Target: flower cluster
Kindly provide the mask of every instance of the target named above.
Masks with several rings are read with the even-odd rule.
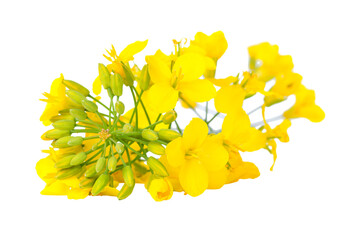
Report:
[[[170,200],[174,191],[183,192],[192,196],[198,196],[208,189],[219,189],[225,184],[236,182],[240,179],[255,179],[261,174],[255,164],[242,159],[240,152],[251,152],[263,149],[268,150],[276,161],[276,141],[289,142],[287,131],[293,118],[306,118],[313,122],[318,122],[324,120],[324,113],[320,107],[315,104],[315,93],[301,84],[302,76],[293,72],[292,58],[287,55],[280,55],[277,46],[266,42],[249,47],[249,70],[224,78],[215,78],[218,63],[228,46],[223,32],[216,32],[209,36],[199,32],[190,43],[173,41],[175,49],[169,56],[159,50],[154,54],[145,58],[146,64],[140,68],[133,62],[134,56],[146,47],[148,41],[138,41],[129,45],[118,55],[114,47],[104,56],[110,63],[98,65],[98,75],[93,84],[93,93],[77,82],[65,79],[63,75],[53,81],[50,92],[44,94],[47,105],[40,119],[44,125],[54,127],[42,135],[43,140],[52,141],[51,147],[43,152],[49,155],[37,162],[36,168],[38,175],[47,184],[41,193],[45,195],[66,195],[70,199],[80,199],[89,196],[104,195],[117,196],[120,200],[128,197],[132,193],[136,183],[142,183],[155,201]],[[289,96],[295,96],[295,104],[276,118],[272,119],[265,119],[265,109],[287,100]],[[177,114],[182,115],[181,108],[191,109],[196,115],[184,129],[177,121]],[[245,100],[254,96],[261,100],[259,107],[248,113],[244,112],[243,105]],[[248,115],[258,110],[262,110],[262,122],[251,123]],[[128,94],[133,101],[134,107],[125,111],[124,98]],[[109,99],[105,105],[99,96],[102,89],[106,89]],[[221,129],[214,129],[213,121],[223,119]],[[268,123],[273,120],[280,122],[272,127]],[[214,105],[216,111],[209,109],[210,103]]]

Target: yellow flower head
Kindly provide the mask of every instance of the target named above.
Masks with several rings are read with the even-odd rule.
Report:
[[[156,56],[149,56],[145,59],[149,65],[149,72],[151,80],[154,83],[149,90],[145,91],[145,100],[152,110],[161,113],[171,110],[175,107],[179,97],[179,93],[182,93],[188,100],[196,102],[204,102],[209,100],[214,97],[216,91],[211,82],[205,79],[199,79],[205,72],[207,64],[203,57],[198,54],[189,53],[178,57],[171,70],[169,67],[163,60]]]
[[[207,56],[215,60],[216,62],[222,56],[228,47],[228,44],[223,33],[224,32],[219,31],[214,33],[209,36],[201,32],[198,32],[195,36],[195,40],[191,41],[189,49],[191,51],[195,51],[202,52]]]
[[[302,85],[300,85],[300,86],[296,92],[295,91],[296,100],[295,104],[290,109],[285,112],[284,113],[284,117],[288,118],[289,119],[303,117],[301,118],[306,118],[313,122],[319,122],[323,120],[325,116],[324,112],[320,107],[315,104],[315,92],[312,90],[307,89],[307,88]]]
[[[222,143],[215,138],[208,136],[208,128],[205,122],[198,118],[194,118],[185,129],[183,136],[174,140],[167,145],[166,152],[168,163],[173,167],[180,167],[179,178],[180,183],[185,192],[192,196],[197,196],[203,193],[207,188],[209,179],[208,172],[220,170],[228,162],[228,154]]]

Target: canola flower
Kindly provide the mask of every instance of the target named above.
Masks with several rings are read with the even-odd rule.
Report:
[[[40,194],[47,195],[64,195],[71,199],[82,199],[88,196],[114,196],[121,200],[130,196],[136,184],[143,184],[150,195],[156,202],[170,199],[174,192],[183,192],[193,197],[198,196],[208,189],[218,189],[227,184],[236,182],[242,179],[254,179],[261,175],[255,163],[244,161],[241,156],[241,152],[251,152],[265,149],[273,156],[272,170],[277,158],[277,140],[288,143],[289,137],[287,132],[294,118],[306,118],[313,122],[321,122],[325,116],[324,112],[315,102],[315,92],[302,85],[302,76],[293,71],[293,64],[291,56],[279,54],[278,46],[266,42],[249,47],[249,70],[224,78],[216,78],[217,65],[228,47],[224,34],[220,31],[209,35],[197,33],[187,46],[185,41],[173,41],[176,50],[168,55],[159,50],[153,55],[145,57],[145,65],[139,68],[133,61],[134,57],[146,47],[147,41],[138,41],[129,45],[118,55],[113,45],[105,58],[110,62],[106,65],[98,63],[98,75],[93,84],[93,93],[79,83],[67,79],[62,75],[53,81],[49,93],[44,93],[46,107],[40,118],[43,124],[52,127],[42,135],[42,140],[51,141],[51,147],[43,151],[47,156],[37,162],[36,169],[38,176],[47,184]],[[265,119],[265,110],[295,95],[295,104],[276,118]],[[177,119],[182,116],[181,108],[191,109],[196,116],[185,126],[180,126]],[[244,112],[243,105],[245,100],[256,96],[259,107],[249,112]],[[254,123],[250,121],[249,115],[258,110],[262,110],[262,121]],[[134,108],[125,110],[124,98],[128,93],[132,96]],[[103,87],[107,91],[109,99],[105,104],[99,95]],[[223,118],[221,129],[214,129],[213,120]],[[208,108],[210,100],[214,103],[215,111]],[[281,121],[273,126],[268,124],[273,121]],[[272,81],[271,88],[265,85]],[[204,114],[200,114],[199,110],[204,110]]]

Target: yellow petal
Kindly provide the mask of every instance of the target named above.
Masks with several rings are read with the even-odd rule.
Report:
[[[121,61],[126,62],[130,61],[134,59],[134,55],[138,53],[143,50],[146,46],[148,42],[148,40],[144,40],[146,41],[137,41],[129,45],[120,53],[119,57]]]
[[[183,141],[186,152],[189,150],[193,150],[200,147],[204,142],[207,137],[208,133],[208,127],[206,123],[202,120],[199,118],[193,118],[190,123],[186,126],[183,135]]]
[[[179,175],[179,179],[182,187],[186,193],[193,197],[198,196],[204,192],[207,189],[208,185],[208,174],[205,167],[204,167],[202,163],[196,160],[187,160],[181,169]]]
[[[207,56],[215,59],[219,59],[224,53],[226,50],[228,46],[228,44],[223,33],[224,32],[219,31],[214,33],[209,36],[201,32],[198,32],[195,36],[195,40],[191,41],[191,45],[195,45],[199,46],[204,49],[205,49],[206,53]]]
[[[252,179],[256,178],[260,176],[260,173],[256,165],[250,162],[243,162],[243,163],[235,168],[233,172],[235,177],[238,179]]]
[[[184,75],[181,81],[185,82],[188,81],[192,81],[197,79],[201,77],[204,73],[208,64],[208,63],[204,56],[203,56],[199,54],[192,53],[188,53],[179,57],[178,58],[174,64],[172,72],[176,72],[178,74],[180,73]]]
[[[222,87],[217,93],[214,101],[216,110],[219,112],[226,113],[235,112],[242,108],[243,101],[244,101],[246,94],[245,90],[243,89],[238,85],[232,85],[230,86]]]
[[[47,184],[46,186],[41,192],[42,195],[66,195],[69,190],[69,187],[63,183],[56,181],[50,184]]]
[[[224,120],[222,126],[222,132],[226,143],[242,151],[255,151],[259,149],[264,147],[266,139],[263,133],[252,127],[250,127],[250,121],[248,116],[242,109],[235,112],[233,112],[227,115]]]
[[[70,190],[67,193],[67,198],[70,199],[75,199],[75,200],[87,198],[86,197],[89,195],[90,189],[82,189],[78,188],[74,188]]]
[[[168,66],[165,61],[163,61],[160,57],[153,55],[155,56],[148,56],[146,57],[146,61],[148,64],[148,68],[150,76],[151,81],[154,83],[161,83],[170,84],[171,78],[171,72],[169,67]]]
[[[152,110],[158,113],[163,113],[171,110],[175,107],[178,100],[178,94],[179,92],[170,86],[169,85],[159,84],[154,84],[152,87],[145,92],[145,104],[150,106],[151,110]]]
[[[216,171],[224,167],[228,161],[229,157],[229,155],[227,151],[223,146],[221,142],[217,141],[214,137],[210,137],[208,136],[204,142],[199,150],[198,156],[200,161],[205,165],[208,171]]]
[[[222,168],[216,171],[212,171],[208,172],[209,179],[208,188],[209,189],[220,189],[227,181],[228,176],[229,172],[226,167],[222,167]]]
[[[171,182],[166,178],[161,178],[159,179],[153,179],[150,184],[148,188],[148,191],[154,200],[157,201],[169,200],[172,197],[173,193],[173,188]]]
[[[101,83],[99,75],[94,81],[93,84],[93,93],[97,95],[99,95],[101,92]]]
[[[199,79],[194,81],[186,82],[180,82],[179,89],[180,92],[185,95],[187,99],[191,101],[198,102],[204,102],[208,101],[214,97],[216,93],[216,89],[215,88],[211,82],[205,79]]]
[[[182,139],[183,138],[179,137],[167,144],[166,150],[167,161],[169,164],[170,165],[175,168],[182,165],[184,163],[185,159],[184,160],[185,154],[185,150]]]
[[[55,163],[50,157],[46,157],[46,158],[39,160],[36,165],[36,170],[39,177],[46,182],[47,182],[51,179],[54,178],[57,172],[57,169],[53,167]]]
[[[211,81],[214,85],[221,87],[229,86],[230,84],[238,81],[238,78],[237,77],[229,76],[229,77],[222,79],[217,79],[211,78],[207,80]]]

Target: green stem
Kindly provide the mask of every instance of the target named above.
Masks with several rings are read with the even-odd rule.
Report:
[[[151,124],[151,121],[146,109],[144,104],[141,98],[141,96],[143,92],[143,90],[140,95],[138,93],[134,86],[131,87],[134,89],[134,90],[137,96],[140,101],[142,107],[147,118],[149,124]]]
[[[220,113],[221,112],[217,112],[207,123],[207,124],[211,124],[209,123],[212,122]]]
[[[175,121],[175,123],[180,134],[182,135],[182,131],[177,121]]]
[[[85,137],[84,140],[86,140],[95,139],[101,137],[99,135],[95,135],[93,136]]]
[[[160,121],[158,121],[146,127],[145,129],[150,128],[152,128],[159,124],[163,122],[161,119]]]
[[[136,120],[135,129],[138,129],[138,104],[140,100],[140,99],[139,97],[137,102],[136,99],[132,86],[131,88],[130,86],[130,88],[132,95],[134,103],[134,110],[129,123],[131,123],[134,116],[134,115],[136,116]]]

